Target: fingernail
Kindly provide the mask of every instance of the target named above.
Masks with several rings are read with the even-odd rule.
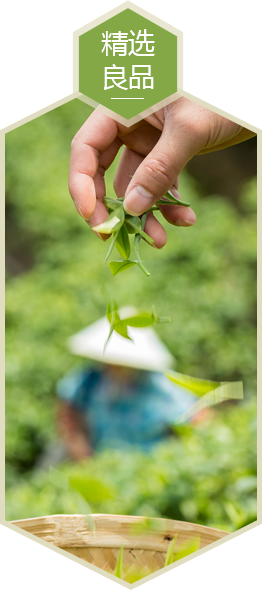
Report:
[[[188,227],[194,225],[194,222],[189,222],[191,221],[182,218],[178,218],[174,223],[174,225],[184,227]]]
[[[132,215],[136,215],[136,216],[141,214],[152,206],[154,202],[154,198],[147,190],[140,186],[135,186],[128,194],[125,199],[123,205],[126,212]]]

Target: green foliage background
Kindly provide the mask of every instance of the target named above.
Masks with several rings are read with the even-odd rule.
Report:
[[[103,264],[107,246],[95,237],[75,210],[67,189],[69,153],[72,137],[91,112],[90,108],[79,100],[74,100],[7,134],[6,140],[7,248],[6,309],[6,518],[13,519],[50,513],[78,511],[71,493],[66,493],[51,484],[46,473],[34,468],[36,461],[51,440],[56,438],[55,411],[55,383],[71,367],[84,364],[83,359],[73,358],[66,350],[66,338],[105,313],[106,304],[102,286],[107,286],[120,305],[129,304],[149,308],[154,303],[159,314],[170,316],[173,322],[155,328],[175,357],[177,370],[194,376],[218,380],[244,380],[245,403],[219,408],[214,423],[181,428],[180,436],[154,450],[154,459],[144,456],[137,450],[128,450],[125,460],[118,452],[98,454],[87,467],[81,467],[84,478],[89,473],[115,491],[111,499],[88,500],[93,511],[154,514],[190,520],[232,530],[255,518],[256,445],[255,441],[256,341],[256,178],[244,186],[237,205],[214,193],[204,200],[198,187],[185,169],[180,178],[181,197],[192,204],[198,218],[197,226],[190,228],[176,228],[164,223],[169,241],[161,252],[142,244],[141,251],[151,275],[148,279],[136,268],[112,278],[108,266]],[[105,175],[110,196],[116,162]],[[65,473],[76,467],[64,465]]]

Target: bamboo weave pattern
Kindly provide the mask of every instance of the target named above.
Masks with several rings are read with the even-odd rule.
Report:
[[[184,542],[196,537],[200,537],[200,549],[226,536],[227,532],[195,524],[165,519],[151,518],[149,528],[147,518],[141,517],[98,514],[92,516],[94,530],[91,530],[87,517],[83,515],[57,515],[14,521],[12,524],[62,549],[68,553],[113,575],[121,546],[124,548],[123,569],[124,574],[123,579],[133,571],[139,568],[142,577],[158,570],[164,566],[168,547],[173,538],[177,536],[176,548],[180,548]]]

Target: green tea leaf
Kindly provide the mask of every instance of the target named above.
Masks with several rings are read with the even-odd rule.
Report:
[[[130,268],[135,265],[138,264],[137,261],[127,260],[121,260],[119,261],[111,261],[109,262],[109,266],[113,276],[114,276],[119,273],[129,269]]]
[[[138,314],[129,317],[124,320],[127,326],[139,328],[141,328],[149,326],[154,322],[154,319],[151,313],[145,311]]]
[[[79,513],[85,515],[86,519],[86,521],[90,530],[94,535],[95,533],[95,524],[94,519],[92,515],[92,511],[88,503],[81,494],[77,491],[75,491],[76,497],[76,501],[79,511]]]
[[[163,198],[159,199],[158,203],[157,201],[157,205],[159,204],[163,205],[168,204],[175,204],[183,206],[190,207],[190,203],[185,202],[179,199],[178,199],[172,195],[171,191],[168,191]]]
[[[190,555],[199,549],[200,543],[200,537],[195,538],[186,540],[181,546],[179,546],[177,550],[175,548],[174,561],[178,561],[184,557]],[[182,579],[186,574],[190,567],[193,560],[190,561],[170,572],[169,571],[170,577],[170,583],[176,583]]]
[[[182,544],[176,552],[174,557],[173,562],[175,562],[181,559],[190,555],[199,549],[200,543],[200,537],[197,537],[190,539]]]
[[[193,392],[199,396],[201,396],[211,391],[219,386],[219,382],[207,380],[196,378],[186,375],[172,371],[169,371],[165,373],[169,380],[175,383],[184,387]]]
[[[171,321],[170,318],[159,318],[156,313],[154,306],[151,312],[146,310],[142,310],[138,311],[132,315],[121,319],[119,314],[117,305],[114,300],[110,300],[107,305],[106,316],[110,324],[109,334],[104,347],[104,351],[114,331],[123,337],[132,341],[128,333],[128,327],[139,328],[145,328],[151,325],[156,321]],[[113,261],[112,262],[123,265],[130,262],[135,262],[133,261],[126,261]]]
[[[130,243],[127,229],[126,228],[124,224],[119,231],[117,235],[116,241],[115,243],[118,250],[120,254],[124,259],[128,259],[130,254]]]
[[[196,379],[185,375],[177,374],[171,371],[168,371],[164,373],[168,379],[198,395],[200,398],[184,412],[178,416],[175,422],[175,425],[181,424],[187,421],[204,409],[218,404],[231,399],[243,399],[243,382],[215,382]]]
[[[109,334],[107,339],[104,345],[103,352],[104,355],[105,353],[105,351],[109,341],[114,331],[114,328],[112,324],[110,327],[110,329]]]
[[[109,322],[111,323],[115,323],[116,321],[120,321],[120,317],[118,313],[118,308],[114,300],[109,300],[107,307],[106,314],[106,316]]]
[[[177,417],[175,424],[181,424],[185,422],[200,412],[205,408],[209,408],[227,400],[232,399],[243,399],[243,383],[240,381],[233,383],[223,383],[214,389],[206,393],[181,415]]]
[[[121,321],[117,322],[113,325],[113,329],[120,335],[125,338],[131,340],[131,339],[128,334],[127,327],[125,320],[119,320]]]
[[[117,323],[121,322],[117,306],[114,300],[109,300],[107,307],[106,314],[106,316],[110,324],[110,329],[108,337],[105,343],[103,352],[105,353],[105,350],[108,343],[112,335],[114,330]],[[124,335],[124,337],[128,337],[126,336]]]
[[[158,316],[157,320],[156,318],[155,321],[157,323],[169,323],[171,322],[171,318],[168,316]]]
[[[108,217],[104,222],[99,225],[92,227],[92,230],[99,233],[106,234],[110,234],[119,230],[122,226],[125,220],[125,214],[122,206],[120,206],[114,210]]]
[[[140,233],[142,231],[141,220],[139,217],[133,217],[129,215],[126,215],[125,220],[125,225],[127,229],[128,233],[132,234],[136,233]]]
[[[122,203],[122,199],[108,197],[104,197],[104,202],[108,209],[114,210],[118,208],[120,204],[121,201]]]
[[[123,545],[122,545],[119,552],[116,564],[114,575],[119,578],[122,579],[123,571],[123,560],[124,550]]]
[[[155,310],[155,306],[152,306],[152,313],[151,311],[154,321],[157,323],[164,323],[171,322],[171,318],[169,317],[162,317],[157,315]]]
[[[124,553],[124,549],[123,544],[120,548],[119,554],[118,555],[114,573],[114,577],[115,575],[117,579],[118,578],[122,579],[123,575],[123,567]],[[102,576],[97,576],[97,584],[116,584],[116,582],[111,582],[111,580],[108,580]]]
[[[149,235],[144,232],[142,227],[140,218],[139,217],[135,217],[129,216],[126,215],[125,220],[125,225],[127,229],[128,233],[132,234],[137,233],[139,233],[149,244],[153,245],[154,241]]]
[[[108,251],[106,257],[104,261],[105,262],[107,261],[109,257],[112,252],[116,242],[118,235],[119,232],[115,232],[113,235],[113,237]]]
[[[70,484],[72,488],[81,494],[86,501],[91,504],[96,502],[105,500],[111,498],[115,497],[115,492],[111,484],[98,478],[90,476],[79,471],[72,474],[69,477]]]

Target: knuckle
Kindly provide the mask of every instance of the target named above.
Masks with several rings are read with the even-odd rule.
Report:
[[[162,157],[158,159],[148,159],[146,166],[146,170],[152,180],[157,184],[166,186],[166,185],[170,186],[173,181],[173,171],[168,158],[166,162]]]
[[[175,122],[176,126],[180,128],[186,136],[200,136],[205,132],[206,122],[209,117],[209,111],[203,106],[186,103],[186,111],[184,108],[180,108],[175,114]]]
[[[186,117],[181,120],[180,124],[184,131],[187,135],[195,135],[201,133],[203,127],[200,118],[192,113],[191,116]]]

